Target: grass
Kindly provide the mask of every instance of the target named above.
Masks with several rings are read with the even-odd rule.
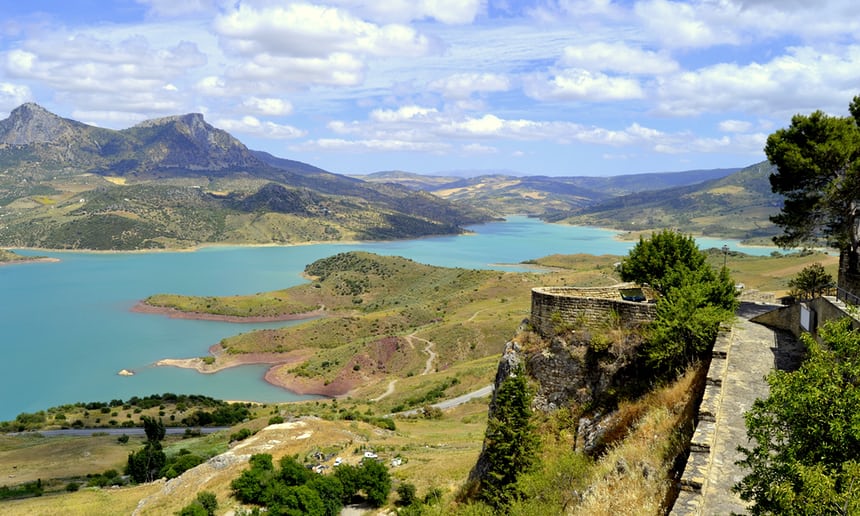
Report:
[[[425,277],[413,284],[413,292],[399,292],[389,284],[376,284],[379,293],[363,292],[365,302],[356,308],[349,293],[341,296],[343,315],[294,327],[284,334],[301,343],[316,333],[321,347],[311,362],[320,367],[325,359],[337,362],[330,368],[350,367],[359,355],[376,361],[380,356],[378,334],[401,333],[395,338],[402,351],[389,357],[385,369],[367,376],[371,380],[340,400],[254,406],[254,419],[221,434],[186,440],[167,440],[164,447],[169,454],[184,448],[203,457],[228,450],[227,435],[244,427],[258,432],[272,416],[310,418],[314,435],[306,440],[285,434],[273,449],[278,455],[298,453],[302,458],[318,450],[355,460],[363,449],[372,449],[387,461],[399,454],[406,462],[392,471],[395,481],[416,484],[419,497],[437,487],[443,491],[443,500],[434,513],[482,514],[482,507],[457,505],[453,499],[480,452],[486,420],[487,399],[474,401],[444,413],[440,419],[396,418],[394,432],[358,421],[341,419],[352,413],[377,418],[441,388],[443,398],[455,397],[491,383],[500,351],[529,309],[529,289],[536,285],[579,284],[578,280],[613,283],[612,266],[621,257],[573,255],[535,259],[535,265],[554,268],[546,274],[445,270],[437,278]],[[666,479],[684,440],[679,430],[687,422],[696,374],[692,373],[637,400],[621,402],[615,420],[614,441],[599,460],[590,460],[573,451],[577,418],[562,411],[544,420],[541,468],[522,481],[535,503],[518,505],[511,514],[548,514],[564,508],[571,514],[657,514],[671,496]],[[121,446],[114,437],[52,438],[1,436],[0,464],[14,467],[15,484],[40,478],[59,493],[36,499],[5,502],[0,509],[9,514],[51,514],[61,510],[70,514],[132,512],[141,498],[152,497],[145,514],[174,513],[204,488],[215,492],[220,503],[230,505],[228,476],[199,480],[167,497],[158,484],[113,490],[61,492],[66,478],[123,467],[129,451],[141,446],[138,437]],[[735,279],[750,289],[779,289],[802,268],[817,260],[833,271],[837,258],[822,253],[755,257],[731,253],[726,258]],[[56,417],[62,411],[66,424],[80,418],[86,425],[105,424],[107,419],[135,419],[144,414],[180,417],[178,406],[152,407],[136,413],[134,408],[112,407],[115,414],[69,406],[45,411],[46,422],[57,424]],[[421,376],[427,359],[424,340],[430,340],[439,358],[429,374]],[[333,293],[343,283],[328,285],[310,282],[302,295],[311,296],[322,289]],[[376,402],[367,401],[384,393],[391,380],[396,380],[394,393]],[[427,320],[428,314],[443,314],[439,320],[413,327],[410,322]],[[321,341],[343,339],[347,344],[324,348]],[[709,254],[713,266],[722,266],[722,252]],[[230,468],[223,473],[235,477],[241,468]],[[360,373],[367,374],[370,362],[361,362]],[[406,339],[414,333],[413,347]]]

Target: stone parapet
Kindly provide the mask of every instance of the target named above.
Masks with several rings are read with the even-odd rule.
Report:
[[[624,284],[611,287],[595,288],[560,287],[541,287],[532,289],[531,323],[533,328],[544,337],[551,336],[556,332],[558,323],[570,323],[593,324],[603,322],[613,313],[628,323],[643,323],[652,321],[656,315],[656,304],[645,301],[629,301],[622,298],[622,291],[636,285]]]
[[[680,482],[680,492],[670,512],[670,516],[685,516],[700,515],[704,502],[702,494],[706,486],[713,459],[712,451],[715,445],[716,431],[716,419],[722,403],[722,385],[727,373],[727,365],[733,337],[731,327],[723,325],[720,329],[712,350],[712,357],[706,379],[706,384],[699,410],[696,427],[690,442],[690,452]]]

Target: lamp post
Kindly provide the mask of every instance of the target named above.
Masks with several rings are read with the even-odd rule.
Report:
[[[727,256],[729,249],[730,248],[726,245],[724,245],[723,244],[722,249],[724,256],[724,263],[723,267],[726,268],[727,264]]]

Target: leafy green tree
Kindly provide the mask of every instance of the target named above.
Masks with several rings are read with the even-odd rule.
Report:
[[[774,238],[775,243],[785,248],[796,247],[802,244],[819,242],[824,239],[831,245],[847,253],[849,271],[858,272],[858,252],[860,237],[858,233],[860,188],[860,97],[854,97],[849,107],[852,117],[836,117],[817,111],[809,115],[795,115],[788,128],[780,129],[769,136],[764,150],[769,161],[776,166],[777,172],[770,175],[771,191],[784,195],[785,199],[780,213],[771,217],[771,221],[783,229],[783,234]]]
[[[267,508],[267,513],[276,516],[280,515],[301,516],[324,516],[326,509],[318,493],[306,486],[289,486],[280,482],[275,482],[267,486],[264,495],[264,504]]]
[[[301,464],[293,457],[286,456],[280,460],[280,470],[278,474],[279,480],[289,486],[296,486],[303,485],[309,481],[314,474]]]
[[[214,516],[216,509],[217,511],[218,503],[215,494],[207,491],[199,492],[196,499],[177,513],[178,516]]]
[[[621,268],[622,280],[647,283],[660,292],[661,296],[657,302],[655,319],[650,326],[647,342],[643,349],[646,361],[660,373],[671,373],[681,369],[708,349],[715,339],[720,323],[731,319],[737,307],[737,291],[725,266],[716,271],[706,262],[706,255],[699,250],[693,238],[670,230],[663,230],[646,239],[642,237],[623,262]]]
[[[323,503],[326,516],[335,516],[339,515],[343,507],[343,486],[336,476],[332,475],[316,475],[310,479],[306,485],[318,493]]]
[[[733,311],[713,301],[728,303],[724,293],[720,295],[722,281],[708,283],[694,273],[689,273],[679,286],[673,288],[657,302],[655,319],[649,326],[648,340],[643,347],[647,362],[659,372],[670,373],[681,369],[701,356],[714,342],[721,322],[729,320],[733,317]]]
[[[167,462],[167,458],[160,442],[164,437],[166,431],[162,420],[143,415],[142,420],[147,438],[147,442],[142,450],[129,454],[126,471],[136,483],[150,482],[160,477],[161,473]]]
[[[503,507],[516,496],[513,486],[520,474],[529,470],[534,464],[539,445],[538,438],[531,420],[532,414],[531,404],[532,393],[528,385],[524,369],[520,364],[511,376],[504,380],[495,393],[492,415],[488,421],[485,435],[483,455],[488,465],[486,474],[481,480],[479,496],[485,501],[496,508]]]
[[[788,283],[790,290],[790,295],[796,298],[810,298],[821,297],[833,284],[833,277],[827,272],[821,264],[816,262],[804,268],[793,278]]]
[[[359,465],[361,488],[365,493],[367,499],[370,504],[375,507],[379,507],[385,504],[391,489],[391,482],[390,475],[386,466],[375,460],[364,460],[360,467]]]
[[[162,420],[159,418],[157,421],[154,417],[148,416],[142,416],[141,418],[146,436],[148,442],[159,442],[163,440],[166,434],[166,430]]]
[[[823,324],[819,331],[824,345],[820,345],[806,333],[802,337],[808,349],[808,356],[799,369],[793,372],[775,371],[768,376],[770,395],[765,399],[759,399],[745,416],[748,436],[754,444],[751,448],[738,447],[746,457],[738,463],[751,470],[735,487],[742,499],[753,502],[752,514],[860,514],[860,410],[860,360],[860,332],[852,330],[850,319]]]
[[[249,458],[250,469],[242,472],[242,474],[231,482],[231,488],[235,497],[240,501],[244,503],[251,503],[260,505],[264,505],[264,493],[266,489],[273,481],[275,477],[275,473],[272,461],[272,456],[268,454],[254,454]]]
[[[686,272],[702,270],[708,267],[705,254],[700,251],[693,237],[671,230],[665,229],[659,232],[654,233],[647,239],[641,236],[639,241],[629,253],[622,263],[620,271],[621,276],[624,281],[634,281],[641,284],[648,284],[659,292],[664,295],[672,288],[680,285]]]
[[[126,468],[126,472],[136,483],[150,482],[160,477],[160,473],[167,461],[160,442],[147,442],[143,449],[129,454],[128,460]]]

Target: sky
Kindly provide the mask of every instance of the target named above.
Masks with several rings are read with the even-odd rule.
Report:
[[[0,0],[0,119],[23,102],[35,102],[60,116],[107,128],[124,129],[146,119],[197,112],[250,147],[347,175],[393,170],[423,173],[497,171],[526,175],[607,175],[747,166],[764,160],[763,146],[769,134],[790,124],[791,116],[819,111],[847,117],[850,100],[860,93],[860,2],[854,0],[309,0]]]

